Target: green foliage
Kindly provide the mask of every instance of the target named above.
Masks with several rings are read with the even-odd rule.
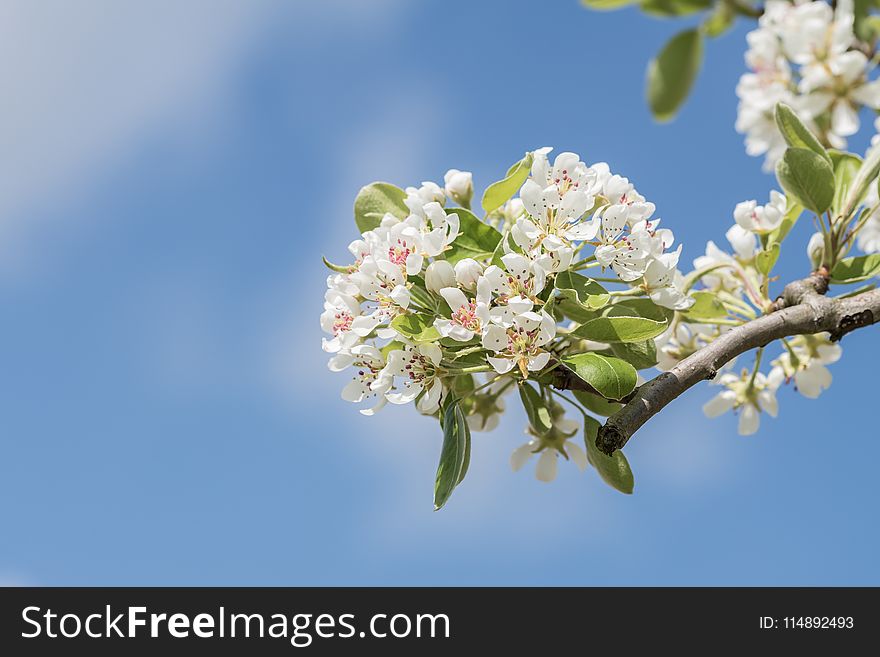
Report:
[[[854,283],[866,280],[875,276],[880,275],[880,254],[872,254],[868,255],[844,258],[835,265],[831,272],[831,282],[837,284],[847,284]]]
[[[726,308],[713,292],[705,291],[697,291],[691,295],[695,300],[694,304],[687,310],[681,313],[688,321],[695,322],[716,319],[724,317],[728,314]]]
[[[446,259],[453,264],[464,258],[472,258],[477,259],[488,258],[493,255],[501,240],[502,236],[496,229],[480,220],[471,212],[463,208],[447,209],[447,214],[457,214],[460,222],[460,232],[445,255]]]
[[[342,266],[334,264],[328,261],[326,257],[322,256],[322,260],[325,266],[329,269],[335,272],[340,273],[350,273],[350,267],[346,266]]]
[[[436,472],[434,492],[434,507],[437,511],[444,506],[454,490],[463,479],[469,467],[471,434],[464,415],[457,399],[451,399],[446,402],[441,413],[441,424],[444,434],[439,464]]]
[[[848,219],[865,197],[870,186],[878,184],[878,175],[880,175],[880,148],[874,149],[870,152],[852,181],[849,192],[840,214],[844,219]]]
[[[637,0],[581,0],[582,4],[591,9],[600,10],[613,10],[637,3]]]
[[[758,271],[764,275],[768,276],[777,262],[780,252],[780,246],[778,243],[774,243],[766,249],[759,252],[756,256],[755,261],[755,265]]]
[[[416,342],[432,342],[440,339],[440,334],[433,325],[433,317],[422,314],[408,314],[399,315],[391,321],[390,326],[404,336]]]
[[[696,13],[709,9],[713,4],[713,0],[641,0],[640,7],[645,13],[650,15],[664,18],[690,15]]]
[[[532,386],[527,383],[520,383],[519,388],[520,397],[526,411],[529,422],[536,434],[541,435],[547,434],[552,428],[552,416],[548,407],[545,401],[537,391]]]
[[[711,38],[716,38],[727,32],[733,25],[736,18],[736,14],[729,3],[722,0],[716,3],[714,9],[704,21],[701,26],[705,35]]]
[[[831,207],[833,215],[837,216],[841,214],[853,183],[862,165],[862,158],[854,154],[835,150],[830,150],[829,154],[831,158],[835,183],[835,191]]]
[[[589,463],[598,471],[603,480],[612,487],[625,494],[632,494],[634,487],[634,477],[627,460],[623,453],[618,449],[610,457],[600,451],[595,444],[599,428],[599,422],[593,418],[585,416],[584,439]]]
[[[626,343],[639,342],[650,339],[664,332],[667,327],[667,322],[636,316],[613,316],[609,317],[598,317],[588,321],[580,326],[573,332],[574,336],[606,343]]]
[[[792,109],[784,103],[777,103],[775,110],[775,119],[779,130],[789,147],[810,150],[825,159],[829,165],[833,164],[829,154],[816,137],[803,123]]]
[[[610,296],[605,288],[591,279],[574,272],[567,270],[557,274],[555,284],[556,288],[589,310],[595,310],[604,307],[610,301]]]
[[[624,360],[629,363],[637,370],[644,369],[655,366],[658,362],[657,357],[656,345],[653,339],[648,339],[644,341],[638,342],[615,343],[611,344],[611,348],[615,356]]]
[[[698,29],[689,29],[676,35],[663,47],[658,56],[649,63],[647,75],[647,99],[654,117],[659,121],[667,121],[672,119],[688,95],[701,66],[703,50],[702,36]]]
[[[645,298],[624,298],[613,305],[603,310],[603,314],[610,316],[633,316],[651,319],[657,322],[669,322],[674,315],[674,311],[661,306],[656,305],[651,299]]]
[[[776,243],[781,243],[789,233],[803,213],[803,207],[796,199],[788,198],[788,206],[783,220],[777,228],[768,235],[768,245]]]
[[[812,150],[801,148],[788,148],[776,166],[777,177],[785,192],[795,198],[801,205],[817,214],[823,214],[830,206],[834,196],[834,175],[830,162]]]
[[[577,374],[577,376],[587,383],[600,394],[610,400],[619,400],[625,397],[634,390],[637,382],[637,374],[635,368],[625,361],[618,358],[606,356],[591,352],[567,357],[563,359],[564,363]]]
[[[380,225],[382,219],[387,212],[401,219],[407,218],[409,212],[404,202],[406,194],[403,190],[391,184],[383,182],[375,182],[361,188],[355,200],[354,208],[355,222],[361,233],[374,229]]]
[[[585,407],[592,412],[598,415],[607,417],[615,413],[622,408],[622,404],[612,401],[607,400],[601,396],[585,391],[575,390],[573,393],[576,399]]]
[[[483,209],[487,214],[499,208],[507,201],[518,192],[528,177],[533,160],[533,155],[530,151],[523,159],[516,163],[509,169],[505,178],[490,185],[484,192],[481,204]]]

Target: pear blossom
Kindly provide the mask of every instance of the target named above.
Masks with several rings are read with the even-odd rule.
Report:
[[[542,349],[556,334],[556,322],[549,314],[542,310],[540,312],[528,311],[514,317],[509,327],[492,324],[487,327],[483,334],[481,343],[484,348],[496,354],[486,358],[498,374],[506,374],[517,366],[524,379],[528,377],[528,373],[539,371],[546,367],[550,359],[550,353]]]
[[[880,196],[876,185],[870,185],[865,204],[869,213],[862,228],[856,233],[856,244],[859,249],[866,254],[880,253]],[[880,116],[875,123],[878,133],[872,139],[872,150],[880,146]]]
[[[426,217],[425,206],[434,202],[440,205],[445,205],[446,199],[446,194],[443,188],[433,182],[427,181],[422,183],[420,187],[409,187],[405,188],[406,196],[404,203],[412,214],[422,218]]]
[[[574,462],[580,471],[584,471],[588,463],[586,451],[572,439],[580,433],[579,423],[564,416],[561,408],[554,404],[551,408],[552,418],[552,427],[547,434],[538,436],[530,426],[526,431],[534,437],[511,453],[510,461],[513,471],[519,471],[536,453],[538,457],[535,474],[538,480],[547,483],[552,482],[557,477],[558,461],[560,455]]]
[[[447,196],[463,207],[468,207],[473,193],[473,185],[471,172],[463,171],[456,169],[449,169],[444,176],[445,192]]]
[[[458,287],[448,287],[440,290],[440,294],[446,301],[452,311],[451,318],[438,318],[434,321],[434,325],[442,336],[463,342],[469,341],[476,335],[481,335],[489,322],[489,315],[488,298],[479,292],[475,299],[468,299]]]
[[[443,287],[454,287],[456,284],[456,276],[452,265],[447,260],[437,260],[429,264],[425,272],[425,284],[427,289],[437,295]]]
[[[501,415],[507,407],[503,396],[508,393],[515,387],[510,380],[498,379],[494,373],[489,373],[487,377],[488,387],[482,392],[472,395],[464,400],[465,407],[467,411],[466,418],[469,427],[472,431],[489,432],[495,429],[499,424]]]
[[[570,247],[570,242],[592,239],[596,232],[588,225],[580,221],[593,204],[594,196],[590,191],[596,179],[596,173],[590,168],[574,153],[566,152],[558,154],[551,168],[547,155],[549,147],[535,151],[530,177],[524,184],[519,194],[528,217],[520,217],[511,231],[514,241],[523,249],[531,251],[539,246],[548,252]]]
[[[652,301],[660,306],[675,310],[685,310],[693,305],[695,300],[685,294],[682,290],[682,273],[677,269],[677,265],[681,251],[681,245],[676,251],[663,254],[651,260],[646,268],[641,286],[649,295]]]
[[[875,212],[871,214],[862,228],[857,234],[856,241],[858,248],[867,254],[876,253],[880,253],[880,212]]]
[[[758,371],[752,375],[746,369],[738,376],[729,372],[719,376],[717,385],[726,387],[702,407],[706,417],[713,418],[733,409],[739,413],[738,431],[740,435],[752,435],[758,430],[760,423],[760,415],[762,411],[775,418],[778,413],[778,403],[776,399],[776,391],[784,379],[780,369],[774,368],[768,376]]]
[[[705,346],[725,332],[730,327],[695,323],[676,322],[660,336],[655,337],[658,362],[656,368],[661,371],[667,371],[673,368],[682,360]]]
[[[782,194],[774,190],[770,192],[770,203],[760,207],[755,200],[745,201],[737,204],[733,213],[736,223],[744,229],[757,234],[764,234],[774,231],[781,223],[786,213],[787,198]]]
[[[736,130],[746,135],[746,150],[751,155],[766,154],[765,170],[770,171],[787,147],[775,123],[774,108],[779,101],[790,105],[814,133],[835,148],[846,148],[846,138],[856,133],[859,127],[858,111],[861,107],[880,108],[880,82],[867,79],[873,64],[860,49],[854,30],[853,0],[840,0],[834,9],[824,1],[790,3],[786,0],[768,0],[758,23],[758,28],[747,35],[748,48],[745,58],[749,71],[742,76],[736,90],[739,101]]]
[[[432,343],[423,343],[418,345],[404,345],[403,348],[391,351],[386,365],[378,374],[372,386],[374,391],[383,391],[386,399],[393,404],[405,404],[415,400],[419,411],[426,414],[432,414],[438,410],[443,392],[443,386],[438,373],[438,369],[442,359],[442,351],[439,345]]]
[[[480,277],[483,273],[483,266],[471,258],[464,258],[455,263],[454,270],[455,281],[462,287],[468,290],[474,290]]]
[[[477,283],[478,290],[482,290],[483,295],[493,297],[496,304],[501,305],[508,305],[511,299],[515,298],[529,300],[536,303],[537,297],[545,288],[547,281],[547,273],[537,262],[517,253],[508,253],[501,257],[504,269],[495,265],[488,266]]]
[[[330,371],[341,371],[352,366],[356,371],[351,380],[342,390],[341,395],[344,400],[355,403],[359,403],[368,399],[375,398],[376,402],[373,407],[359,410],[362,415],[373,415],[385,405],[386,401],[385,394],[390,386],[391,382],[380,378],[380,374],[386,365],[385,361],[380,350],[374,346],[362,344],[356,346],[345,352],[341,352],[332,358],[328,365]]]
[[[641,221],[637,222],[628,233],[623,233],[629,226],[631,209],[626,205],[614,205],[599,211],[601,224],[600,238],[601,244],[595,251],[596,260],[605,267],[611,267],[618,277],[625,282],[634,281],[643,276],[654,255],[663,248],[663,237],[657,238],[652,231],[647,228],[649,223]]]
[[[831,342],[829,333],[799,336],[788,342],[788,349],[774,363],[786,380],[794,380],[797,391],[805,397],[812,399],[818,398],[822,391],[830,387],[832,380],[832,374],[826,366],[838,361],[843,353],[839,344]]]
[[[814,270],[818,269],[822,264],[824,260],[825,244],[825,240],[824,235],[820,232],[816,232],[811,237],[807,246],[807,254],[810,261],[811,265]]]
[[[332,335],[331,339],[324,338],[322,345],[325,352],[335,353],[352,347],[360,340],[360,336],[352,330],[355,319],[361,316],[360,303],[352,294],[336,287],[332,282],[328,281],[328,285],[332,285],[325,294],[324,310],[320,318],[321,326],[324,331]],[[356,292],[356,288],[348,292]]]
[[[758,240],[756,235],[751,231],[738,224],[733,224],[724,235],[732,247],[738,259],[744,262],[751,261],[755,256],[758,250]]]
[[[430,229],[423,233],[421,245],[425,255],[434,257],[440,255],[446,250],[459,234],[460,222],[458,214],[454,213],[447,214],[439,202],[432,202],[425,205],[423,209],[427,220],[430,224]]]

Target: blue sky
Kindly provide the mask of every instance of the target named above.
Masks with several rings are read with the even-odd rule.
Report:
[[[440,179],[450,166],[473,171],[478,188],[496,180],[524,151],[547,144],[602,161],[634,181],[683,243],[685,263],[701,253],[708,238],[721,243],[736,201],[765,197],[775,183],[745,151],[733,127],[746,24],[711,44],[693,97],[674,124],[653,124],[642,97],[645,63],[682,24],[649,19],[633,11],[589,13],[574,0],[442,1],[192,2],[6,3],[0,22],[0,79],[3,89],[0,170],[0,409],[0,582],[42,585],[654,584],[731,585],[880,584],[875,472],[880,450],[873,421],[875,334],[866,330],[847,337],[833,386],[818,403],[783,390],[780,417],[749,439],[737,436],[734,417],[706,421],[699,408],[713,389],[696,388],[642,429],[626,450],[636,475],[636,494],[626,497],[568,466],[552,486],[508,469],[508,453],[522,441],[523,414],[510,411],[498,431],[475,435],[471,472],[442,513],[432,512],[431,489],[441,438],[435,423],[401,407],[365,419],[337,396],[345,378],[325,371],[318,323],[325,275],[319,255],[342,261],[354,231],[350,208],[358,186],[379,178],[405,185]],[[783,276],[805,273],[807,226],[793,235]]]

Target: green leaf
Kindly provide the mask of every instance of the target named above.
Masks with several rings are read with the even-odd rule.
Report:
[[[519,393],[530,424],[537,434],[543,435],[549,432],[552,428],[552,416],[544,400],[538,392],[530,385],[526,383],[519,384]]]
[[[834,194],[834,175],[830,163],[811,150],[800,148],[788,148],[777,164],[776,173],[780,184],[787,193],[794,197],[801,205],[817,214],[822,214],[830,207]]]
[[[433,342],[440,339],[440,334],[433,325],[433,318],[429,316],[421,314],[408,314],[398,316],[391,321],[390,326],[392,328],[402,335],[416,342]]]
[[[529,175],[533,160],[533,155],[530,151],[517,163],[510,168],[505,178],[490,185],[484,192],[481,204],[484,211],[488,214],[499,208],[519,191]]]
[[[618,402],[609,401],[598,395],[586,391],[574,390],[573,394],[577,400],[589,410],[598,415],[607,417],[615,413],[622,408],[622,404]]]
[[[352,267],[336,265],[328,261],[326,257],[322,256],[322,260],[325,266],[329,269],[335,272],[342,273],[350,273]]]
[[[810,150],[823,158],[830,166],[832,162],[829,154],[816,137],[806,126],[789,106],[783,103],[777,103],[775,111],[776,124],[789,147]]]
[[[637,374],[632,365],[618,358],[610,357],[590,352],[564,358],[563,362],[568,366],[583,380],[599,393],[608,399],[619,400],[626,396],[634,390],[637,382]]]
[[[777,228],[768,235],[768,244],[781,243],[789,233],[796,223],[802,214],[804,208],[794,198],[788,198],[788,207],[783,220]]]
[[[845,220],[849,219],[861,203],[867,193],[870,186],[877,184],[878,176],[880,173],[880,149],[870,149],[858,172],[851,183],[849,192],[840,215]]]
[[[587,309],[572,298],[560,297],[555,301],[555,309],[566,317],[580,324],[584,323],[598,316],[598,313]]]
[[[835,265],[831,272],[831,282],[837,284],[846,284],[859,282],[875,276],[880,275],[880,254],[871,254],[867,255],[844,258]]]
[[[464,258],[487,259],[492,256],[502,237],[496,229],[480,220],[471,211],[461,208],[447,209],[447,214],[457,214],[460,222],[460,233],[453,242],[450,249],[445,254],[446,259],[453,264]]]
[[[780,252],[780,246],[778,243],[774,243],[766,249],[759,252],[756,257],[755,262],[756,267],[759,272],[768,277],[778,259]]]
[[[444,436],[440,459],[435,478],[434,497],[434,510],[438,510],[444,506],[455,488],[462,480],[467,470],[470,451],[470,431],[458,400],[452,400],[447,402],[442,414],[442,425]]]
[[[647,75],[647,96],[649,105],[655,118],[660,121],[667,121],[672,119],[688,95],[701,66],[702,56],[702,37],[698,30],[690,29],[677,34],[666,44],[657,57],[649,63]]]
[[[834,173],[835,187],[835,191],[832,203],[832,211],[835,216],[839,215],[843,210],[844,206],[853,182],[858,172],[862,165],[862,159],[857,155],[847,152],[833,150],[828,152],[831,158]]]
[[[610,296],[605,288],[591,279],[566,269],[557,275],[555,283],[556,289],[569,293],[579,303],[589,309],[594,310],[604,307],[610,301]]]
[[[614,316],[610,317],[598,317],[583,324],[573,331],[572,335],[578,337],[605,343],[632,342],[638,342],[650,339],[664,332],[668,325],[666,321],[661,322],[649,318],[629,316]]]
[[[622,451],[617,450],[610,457],[603,453],[597,448],[595,443],[600,424],[592,417],[585,417],[584,437],[588,460],[598,472],[603,480],[612,487],[625,494],[632,494],[634,487],[634,477],[627,460]]]
[[[715,8],[703,22],[701,27],[705,35],[711,38],[716,38],[727,32],[731,28],[735,21],[736,15],[729,3],[722,0],[715,5]]]
[[[707,9],[712,6],[713,0],[641,0],[640,7],[646,14],[659,17],[673,17],[690,15]]]
[[[389,355],[392,351],[399,350],[403,349],[404,344],[396,340],[395,340],[380,348],[380,350],[383,357],[387,361]]]
[[[621,8],[631,4],[635,4],[638,0],[581,0],[582,4],[590,9],[601,10],[612,10]]]
[[[616,356],[628,362],[637,370],[649,368],[655,366],[658,362],[656,349],[656,345],[653,339],[649,339],[641,342],[615,343],[611,344],[611,349]]]
[[[607,316],[633,316],[651,319],[657,322],[670,322],[674,315],[674,311],[670,309],[656,305],[650,298],[624,298],[611,306],[603,310],[603,314]]]
[[[390,213],[400,219],[404,219],[409,215],[409,211],[404,202],[407,194],[401,189],[386,182],[375,182],[361,188],[355,200],[354,209],[355,221],[358,228],[362,233],[372,230],[379,226],[386,213]]]
[[[853,8],[854,18],[854,31],[859,40],[863,41],[870,44],[877,38],[878,32],[876,21],[877,16],[870,16],[870,9],[877,7],[876,0],[854,0]]]
[[[722,302],[720,302],[714,293],[707,291],[698,291],[691,294],[695,301],[693,305],[681,314],[689,321],[711,320],[724,317],[728,314]]]

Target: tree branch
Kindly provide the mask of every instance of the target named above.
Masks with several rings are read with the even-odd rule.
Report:
[[[823,296],[828,287],[827,271],[821,270],[804,279],[790,283],[776,301],[770,313],[732,329],[682,361],[670,370],[661,374],[638,388],[625,406],[608,419],[597,435],[596,444],[601,451],[609,455],[622,448],[637,430],[664,407],[700,381],[713,378],[721,367],[737,356],[781,338],[828,331],[835,342],[848,332],[880,322],[880,290],[872,290],[853,297],[834,299]]]

